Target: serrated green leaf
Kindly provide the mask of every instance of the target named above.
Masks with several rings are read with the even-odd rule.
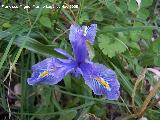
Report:
[[[131,41],[127,43],[128,46],[132,48],[134,48],[140,50],[139,45],[135,42]]]
[[[40,20],[40,24],[48,28],[51,28],[51,21],[49,17],[47,16],[42,16],[41,18],[40,16],[39,22]]]
[[[138,41],[139,39],[138,40],[139,36],[139,31],[133,31],[129,33],[130,35],[131,40],[134,41]]]
[[[117,38],[112,37],[111,39],[111,36],[103,35],[102,34],[98,37],[99,45],[99,46],[102,50],[102,52],[110,57],[114,57],[116,54],[124,52],[126,50],[126,46],[124,45],[122,41]]]

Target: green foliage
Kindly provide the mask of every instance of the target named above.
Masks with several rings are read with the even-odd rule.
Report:
[[[134,13],[135,12],[136,12],[138,8],[138,3],[137,5],[136,0],[129,0],[128,3],[128,10]]]
[[[132,114],[135,114],[132,109],[131,99],[135,83],[140,75],[142,70],[146,68],[152,68],[159,69],[160,65],[160,48],[159,27],[159,17],[154,14],[154,7],[159,5],[153,0],[141,0],[140,7],[135,0],[80,0],[74,1],[42,0],[38,1],[24,0],[21,4],[24,5],[40,5],[39,9],[32,7],[28,10],[21,7],[13,10],[0,7],[0,90],[0,104],[2,116],[6,116],[6,120],[9,112],[11,115],[11,119],[34,120],[34,119],[47,120],[51,119],[60,120],[68,120],[77,119],[81,120],[93,118],[110,119],[121,119]],[[53,86],[45,85],[29,86],[25,80],[31,75],[31,66],[44,59],[51,56],[56,57],[63,58],[65,57],[52,50],[55,48],[62,48],[72,54],[72,49],[68,39],[69,29],[70,24],[76,23],[89,25],[93,22],[97,24],[98,28],[94,45],[88,44],[89,56],[95,62],[106,65],[108,68],[112,68],[116,73],[121,86],[121,98],[117,101],[111,101],[107,100],[103,97],[93,95],[91,89],[86,85],[81,77],[78,80],[70,75],[66,76],[63,81]],[[154,74],[147,72],[145,78],[138,86],[134,102],[138,113],[146,97],[150,92],[149,88],[157,83]],[[154,96],[143,116],[147,117],[150,120],[157,119],[160,113],[160,107],[156,104],[157,100]],[[43,8],[43,5],[53,5],[61,7],[63,5],[72,4],[79,5],[79,9],[52,9],[52,10]],[[15,95],[14,86],[19,83],[21,87],[21,95]],[[2,2],[5,5],[11,4],[16,5],[20,4],[13,1],[6,0]],[[155,36],[152,31],[157,31],[155,39],[152,38]],[[20,102],[20,107],[15,105]],[[7,91],[11,91],[9,95]]]
[[[50,18],[46,16],[41,16],[43,17],[40,17],[39,21],[41,22],[39,23],[48,28],[49,28],[53,27],[51,26],[51,22]]]
[[[112,57],[119,53],[121,53],[125,51],[126,50],[126,46],[122,41],[117,38],[116,38],[113,36],[109,34],[105,35],[101,34],[98,38],[99,46],[102,50],[104,54],[109,55],[107,56]]]
[[[70,120],[74,119],[75,115],[76,117],[77,111],[73,111],[68,113],[64,113],[60,116],[59,120]]]

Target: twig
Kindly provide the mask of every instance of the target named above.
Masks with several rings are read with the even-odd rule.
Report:
[[[74,18],[75,21],[76,17],[74,13],[69,6],[69,4],[65,3],[64,3],[69,9],[71,13]]]
[[[145,111],[147,107],[153,96],[155,96],[155,95],[157,91],[160,87],[160,79],[150,92],[148,96],[146,98],[143,104],[139,113],[137,114],[138,118],[141,118]]]
[[[134,97],[135,99],[136,90],[138,86],[142,79],[143,80],[145,77],[145,75],[147,71],[147,69],[143,69],[141,73],[138,77],[138,79],[137,79],[133,90],[132,97],[132,108],[134,113],[137,114],[137,112],[134,101],[135,101]]]

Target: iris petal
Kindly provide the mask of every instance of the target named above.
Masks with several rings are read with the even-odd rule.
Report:
[[[54,50],[61,54],[65,55],[67,58],[72,59],[74,58],[70,55],[64,50],[60,48],[55,48]]]
[[[77,68],[74,69],[71,73],[78,79],[80,79],[81,73],[82,75],[81,69],[77,67]]]
[[[83,31],[82,27],[75,25],[71,25],[70,30],[69,38],[72,45],[73,51],[73,52],[78,63],[80,63],[84,62],[87,57],[87,51],[86,47],[85,38],[83,34],[84,31]]]
[[[97,24],[92,24],[89,26],[82,26],[84,30],[85,39],[88,40],[92,45],[94,42],[96,34]]]
[[[114,71],[105,67],[105,66],[101,64],[89,63],[86,63],[82,64],[80,68],[81,68],[85,82],[93,91],[96,95],[105,95],[107,99],[112,100],[117,100],[119,97],[120,93],[119,91],[120,85],[116,77],[116,75]]]
[[[89,50],[87,48],[87,41],[91,44],[95,43],[94,42],[94,41],[96,34],[97,25],[96,24],[92,24],[89,26],[83,26],[81,27],[77,25],[71,25],[70,30],[69,38],[72,45],[74,55],[75,55],[77,62],[81,63],[85,61],[85,60],[89,58],[89,52],[88,54]]]
[[[52,85],[56,84],[64,78],[67,74],[73,70],[76,64],[74,61],[70,60],[66,60],[62,61],[56,58],[48,58],[38,63],[33,66],[32,65],[32,70],[33,72],[31,78],[27,78],[29,79],[27,81],[29,85],[33,85],[38,83],[42,83]]]

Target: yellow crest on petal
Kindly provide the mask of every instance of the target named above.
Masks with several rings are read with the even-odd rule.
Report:
[[[46,76],[50,73],[47,71],[45,71],[39,74],[41,75],[39,76],[44,77]]]
[[[50,72],[54,72],[58,69],[56,68],[52,68],[47,71],[45,71],[39,74],[41,75],[38,76],[44,77],[50,74],[48,73]]]
[[[107,82],[105,82],[103,78],[99,77],[94,78],[103,85],[109,90],[110,90],[110,87]]]

